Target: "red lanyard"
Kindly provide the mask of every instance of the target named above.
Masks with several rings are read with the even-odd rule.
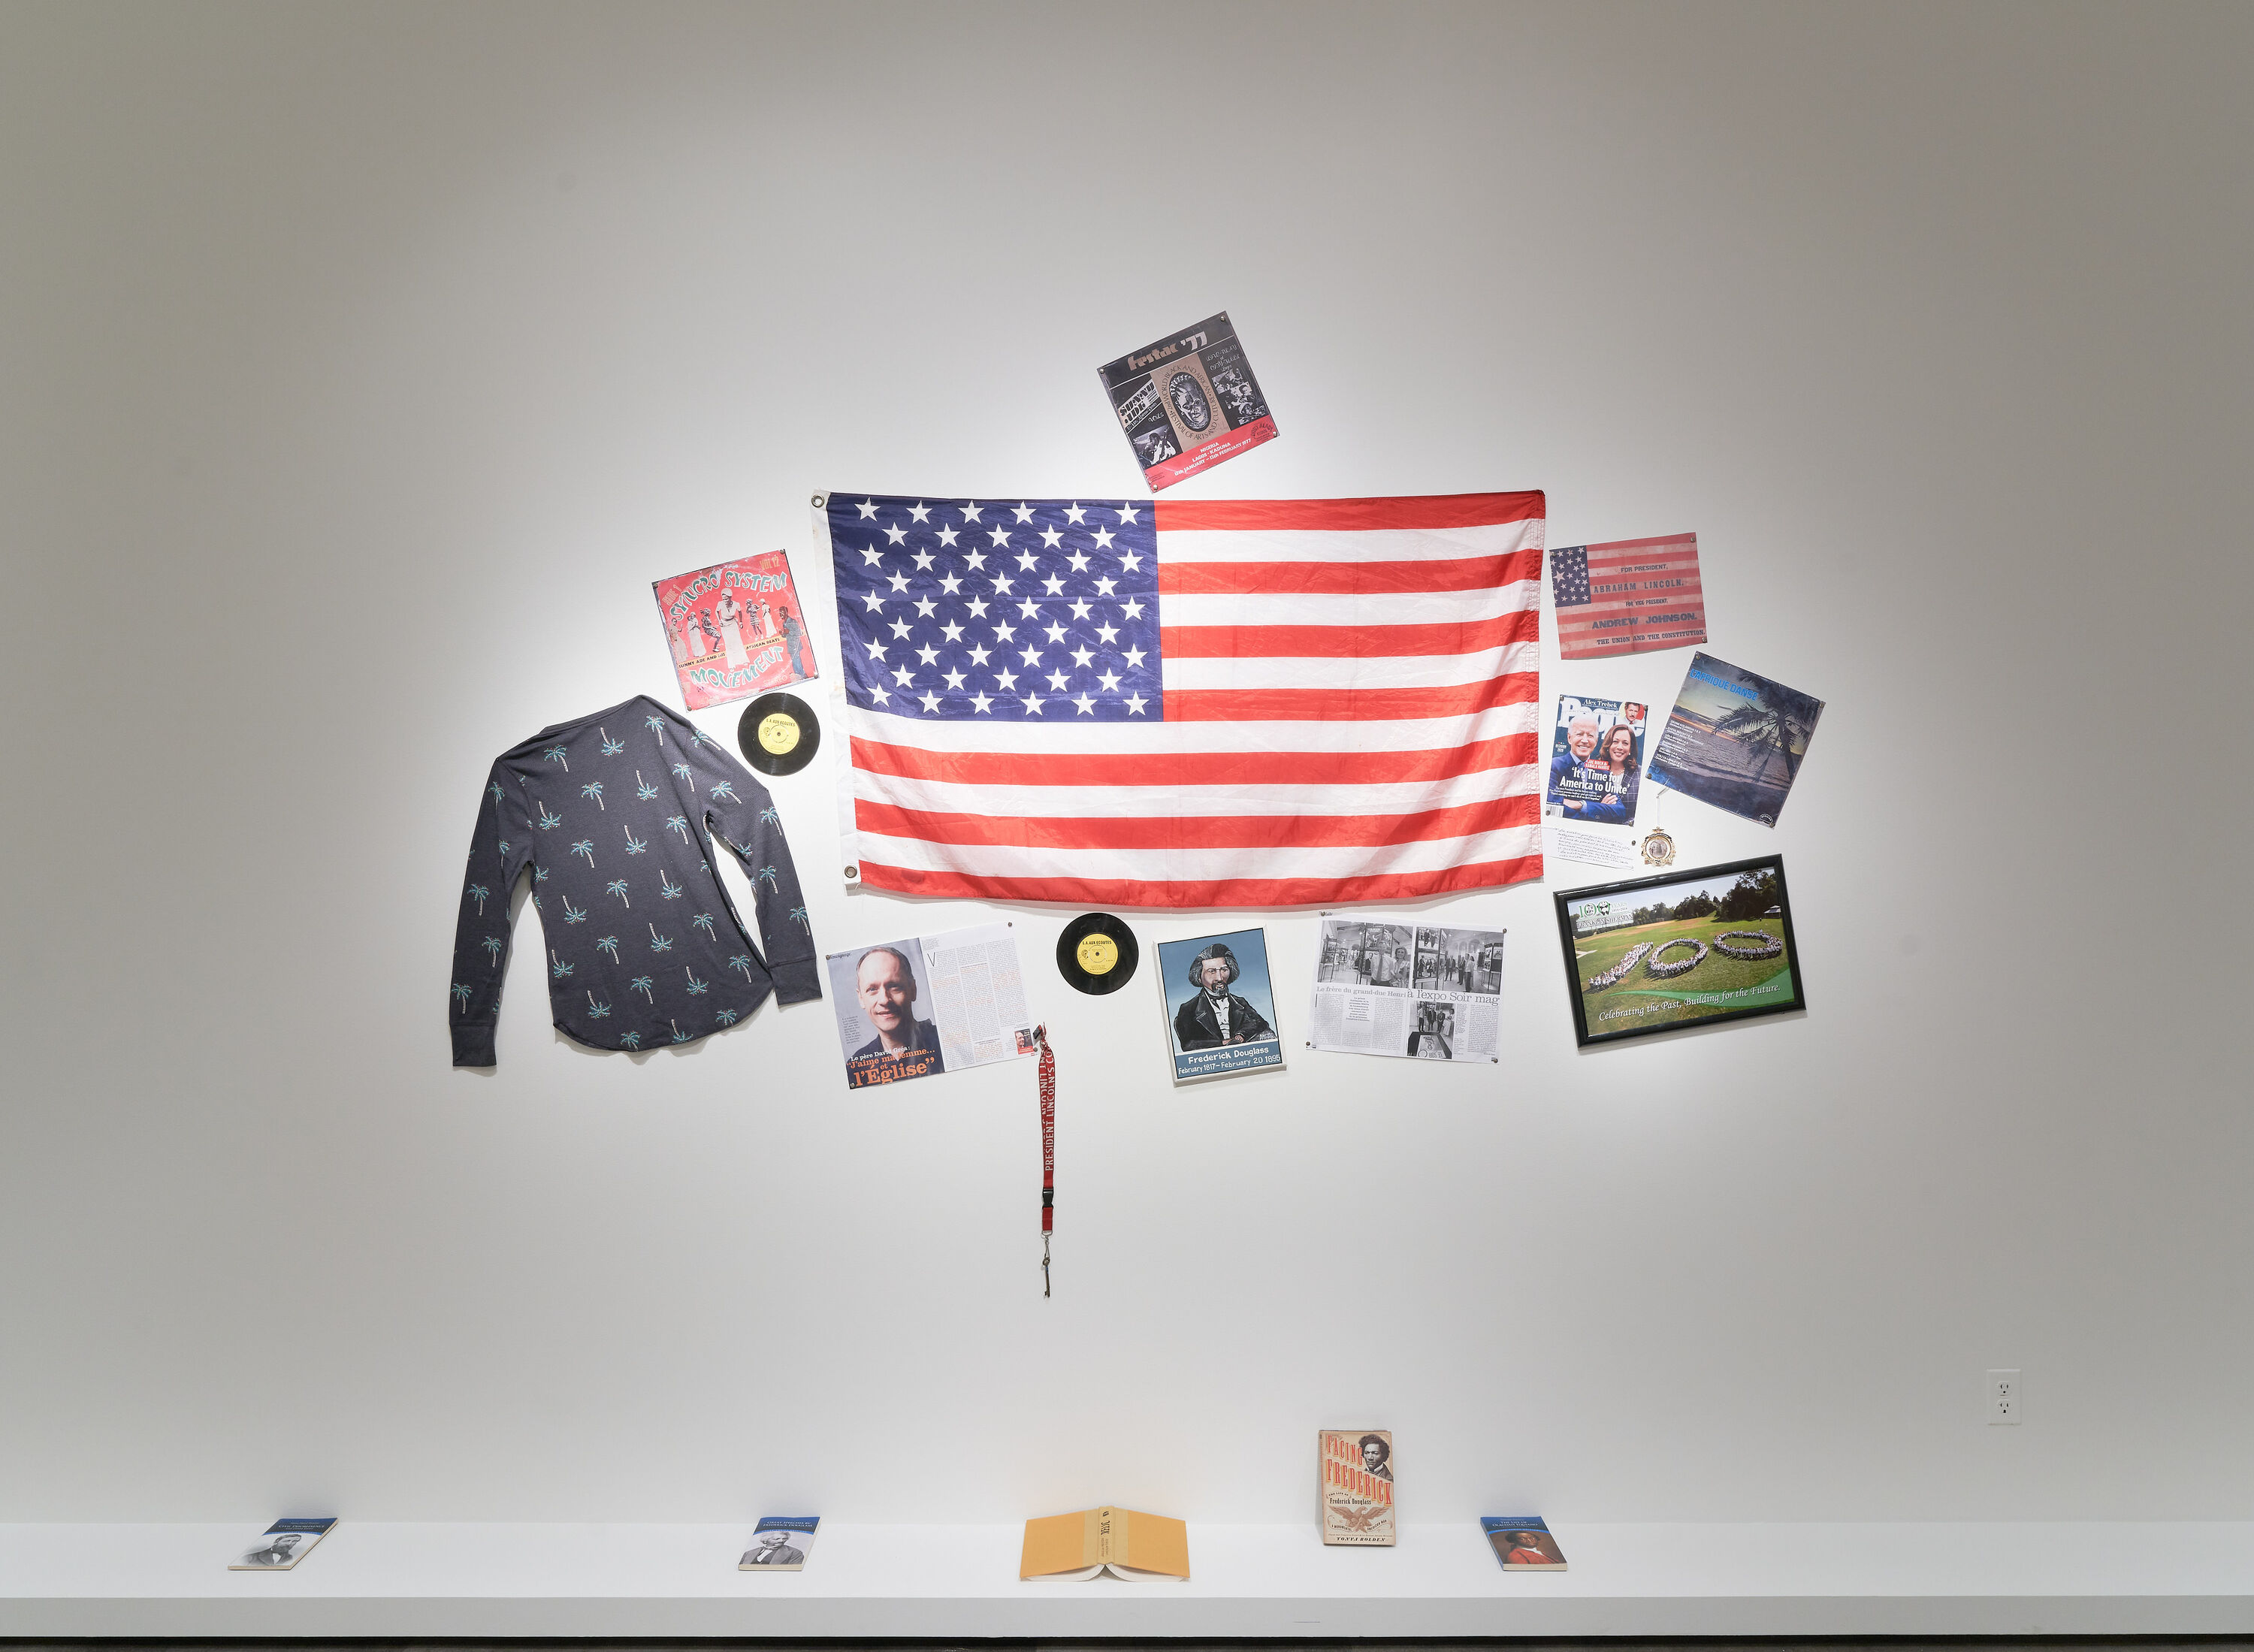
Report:
[[[1054,1222],[1055,1087],[1055,1063],[1053,1049],[1046,1040],[1045,1026],[1037,1026],[1033,1033],[1040,1051],[1038,1062],[1038,1076],[1042,1138],[1043,1175],[1041,1222],[1043,1253],[1044,1297],[1049,1297],[1050,1241]]]

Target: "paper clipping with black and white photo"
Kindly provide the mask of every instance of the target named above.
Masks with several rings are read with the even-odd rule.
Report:
[[[1314,983],[1310,1046],[1319,1050],[1451,1061],[1499,1061],[1500,1003],[1505,931],[1340,918],[1326,914],[1322,918],[1321,953]]]

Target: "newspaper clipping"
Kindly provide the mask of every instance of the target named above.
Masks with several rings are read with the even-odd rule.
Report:
[[[1320,1050],[1452,1061],[1498,1061],[1502,959],[1506,932],[1347,919],[1325,914],[1311,1018],[1311,1046]]]
[[[900,1082],[1032,1054],[1037,1050],[1012,928],[999,923],[832,953],[825,961],[850,1088]]]

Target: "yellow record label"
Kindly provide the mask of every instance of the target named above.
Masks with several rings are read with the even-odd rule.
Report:
[[[1075,956],[1081,967],[1091,975],[1100,976],[1109,973],[1119,962],[1119,949],[1115,941],[1109,935],[1092,934],[1082,938],[1078,943]]]
[[[757,726],[757,737],[760,744],[767,752],[779,757],[788,753],[798,746],[801,737],[800,724],[789,713],[775,712],[765,717]]]

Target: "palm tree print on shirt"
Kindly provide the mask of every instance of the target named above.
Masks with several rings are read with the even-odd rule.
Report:
[[[803,929],[810,935],[810,921],[808,916],[807,908],[802,905],[790,909],[787,916],[799,922]]]
[[[565,773],[569,774],[568,757],[565,746],[557,745],[542,751],[543,760],[561,764],[564,767]]]
[[[619,897],[629,910],[631,904],[628,895],[628,884],[624,878],[612,881],[606,886],[606,892]]]
[[[466,887],[466,898],[473,899],[478,904],[478,915],[482,916],[484,901],[489,897],[490,891],[486,886],[472,882]]]
[[[502,789],[497,781],[489,781],[488,789],[492,794],[496,805],[502,801],[504,794]]]
[[[645,718],[645,726],[657,736],[658,743],[662,746],[665,724],[661,717],[651,715]]]
[[[691,920],[692,927],[702,929],[706,934],[709,940],[717,940],[713,915],[709,913],[700,913],[693,917]]]
[[[679,1028],[676,1022],[668,1018],[668,1026],[672,1027],[672,1042],[677,1044],[690,1042],[690,1035]]]
[[[645,852],[647,846],[647,841],[634,838],[630,825],[625,829],[626,842],[626,853],[631,856],[638,856]]]
[[[602,800],[603,783],[598,780],[582,786],[582,795],[598,802],[598,810],[606,810]]]
[[[554,977],[559,979],[567,977],[572,974],[574,966],[562,962],[556,956],[555,950],[551,948],[551,958]]]
[[[472,990],[467,984],[452,984],[450,993],[457,1001],[460,1008],[466,1011],[471,998]]]
[[[658,796],[658,788],[644,780],[638,768],[635,772],[638,798],[646,801]]]
[[[718,1025],[724,1026],[732,1025],[739,1018],[740,1012],[735,1010],[723,1007],[716,1012],[716,1018]]]
[[[552,830],[562,824],[561,817],[550,812],[544,802],[540,804],[541,816],[536,823],[542,830]]]
[[[760,867],[754,876],[755,883],[762,880],[767,883],[771,891],[779,893],[779,874],[776,866],[770,864]]]
[[[613,935],[599,938],[595,944],[598,950],[607,952],[614,963],[619,962],[619,938]]]
[[[654,1006],[653,978],[646,975],[635,977],[629,982],[629,990],[641,990],[649,1003]]]
[[[503,943],[500,938],[490,935],[484,938],[480,944],[488,953],[491,964],[496,968],[503,948]]]
[[[600,750],[605,756],[618,754],[625,749],[623,741],[614,740],[608,737],[606,728],[598,727],[601,741]]]
[[[775,807],[770,806],[762,810],[759,817],[760,823],[763,825],[774,825],[780,829],[780,823],[779,813]]]
[[[653,922],[648,926],[652,938],[652,951],[656,952],[666,952],[670,950],[673,943],[671,938],[661,935],[656,932]]]
[[[682,886],[670,881],[669,875],[661,870],[661,894],[663,899],[669,900],[679,898],[682,892]]]
[[[715,800],[724,800],[732,802],[740,801],[737,796],[732,782],[724,780],[715,784],[710,789],[710,796]]]
[[[671,770],[680,780],[693,787],[694,783],[693,771],[687,763],[675,763],[670,766]]]
[[[573,908],[568,895],[564,899],[564,914],[566,923],[575,925],[584,921],[588,914],[585,909]]]
[[[571,844],[570,852],[583,856],[592,869],[593,865],[593,846],[591,839],[582,839]]]
[[[690,835],[687,820],[685,815],[676,815],[668,818],[665,823],[666,829],[678,831],[685,845],[690,844],[692,841]]]
[[[692,746],[700,747],[706,744],[718,744],[713,738],[700,729],[692,729]]]
[[[620,1043],[623,1047],[630,1051],[638,1050],[641,1039],[638,1032],[629,1031],[620,1034]]]
[[[591,989],[588,993],[590,1018],[598,1019],[610,1016],[612,1007],[607,1003],[598,1003]]]
[[[752,959],[750,954],[738,954],[726,960],[726,968],[740,970],[748,983],[752,979],[751,970]]]
[[[685,969],[684,972],[687,977],[687,990],[691,996],[703,996],[709,990],[709,982],[698,980],[693,974],[693,969]]]

